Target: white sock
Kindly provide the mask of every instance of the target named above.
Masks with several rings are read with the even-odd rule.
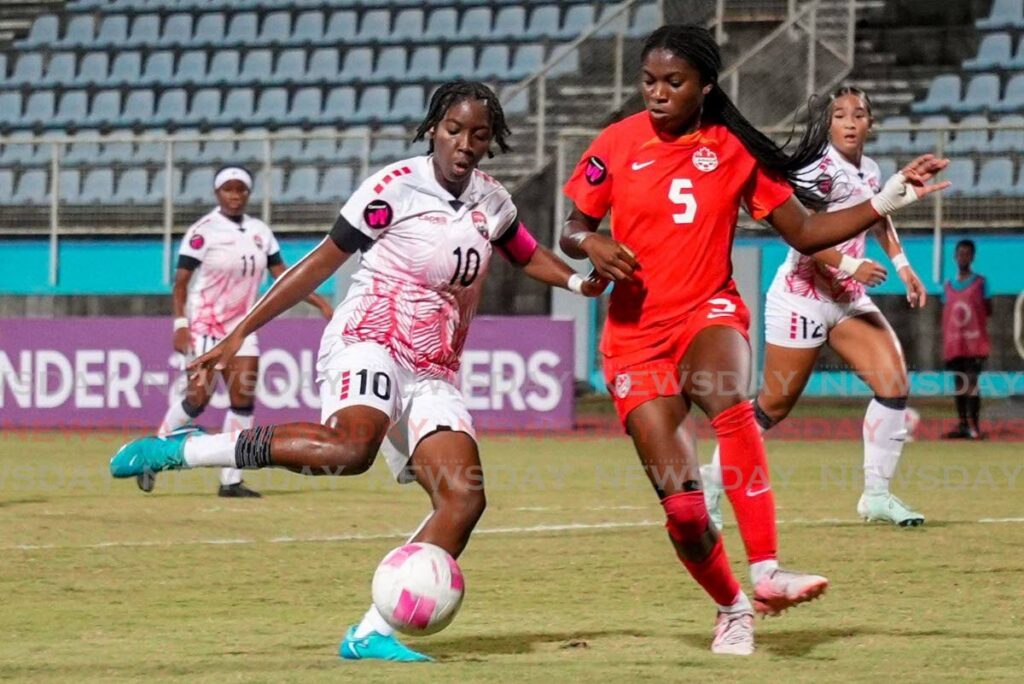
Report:
[[[231,433],[246,429],[252,428],[254,424],[254,417],[251,412],[245,413],[238,413],[230,408],[225,414],[222,427],[222,433]],[[236,468],[230,467],[222,469],[220,473],[220,484],[223,486],[228,486],[240,483],[242,480],[242,471]]]
[[[865,415],[863,431],[864,447],[864,470],[865,482],[864,493],[869,494],[885,494],[889,492],[889,484],[898,464],[907,434],[905,419],[906,409],[896,410],[883,405],[875,399],[871,399]]]
[[[182,401],[176,401],[170,405],[157,431],[157,435],[162,437],[188,424],[193,418],[185,412]]]
[[[748,612],[753,612],[753,608],[751,603],[745,593],[741,590],[732,604],[727,606],[717,605],[717,607],[720,612],[730,614]]]
[[[185,464],[189,467],[227,467],[232,468],[236,465],[235,454],[235,445],[239,436],[239,432],[204,435],[194,435],[185,440],[184,451]]]
[[[749,568],[752,585],[756,585],[765,576],[769,574],[779,567],[777,559],[771,559],[752,563]]]
[[[372,604],[357,627],[353,638],[360,639],[366,637],[372,632],[376,632],[384,636],[389,636],[394,633],[394,629],[385,621],[383,617],[377,609],[375,605]]]

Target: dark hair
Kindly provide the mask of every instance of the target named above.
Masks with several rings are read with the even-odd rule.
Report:
[[[827,111],[831,114],[831,106],[838,98],[849,95],[853,95],[862,99],[867,109],[868,115],[872,117],[872,103],[867,93],[862,89],[858,87],[850,85],[844,85],[837,87],[829,96]]]
[[[480,82],[457,80],[442,84],[432,95],[426,116],[416,132],[413,142],[424,140],[428,132],[442,121],[447,111],[454,105],[463,101],[472,100],[486,102],[493,138],[502,152],[509,152],[511,149],[506,141],[511,132],[506,123],[505,116],[498,97],[490,87]],[[428,153],[432,153],[434,149],[433,139],[428,139]],[[488,156],[493,158],[493,153],[488,149]]]
[[[976,247],[975,242],[971,239],[962,239],[957,242],[955,249],[959,249],[961,247],[966,247],[971,250],[972,254],[976,253]]]
[[[821,179],[799,175],[807,167],[819,161],[824,154],[828,141],[829,127],[820,116],[814,116],[792,152],[785,151],[789,141],[780,146],[770,139],[747,120],[718,84],[718,77],[722,64],[719,48],[709,30],[697,25],[666,25],[656,30],[647,38],[641,54],[642,61],[654,50],[665,49],[690,62],[700,74],[703,83],[713,85],[705,98],[701,115],[703,121],[721,123],[737,136],[762,167],[786,177],[794,189],[797,197],[804,205],[813,208],[821,208],[825,203],[815,189]]]

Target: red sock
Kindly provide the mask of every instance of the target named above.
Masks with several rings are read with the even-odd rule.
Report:
[[[774,501],[763,442],[755,421],[753,407],[749,402],[742,402],[720,413],[712,422],[719,445],[722,469],[723,486],[731,503],[750,563],[775,559],[777,555],[777,536]]]
[[[709,555],[702,561],[696,562],[688,560],[679,550],[680,545],[697,541],[707,530],[709,522],[702,491],[691,491],[674,494],[662,500],[662,504],[665,509],[667,518],[666,527],[671,538],[677,546],[677,556],[693,577],[705,590],[717,604],[724,606],[732,605],[741,591],[740,585],[733,575],[721,537],[717,540]]]

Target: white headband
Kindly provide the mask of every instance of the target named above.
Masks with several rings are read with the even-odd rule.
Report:
[[[237,167],[227,167],[220,170],[216,175],[214,181],[214,189],[217,190],[225,183],[232,180],[237,180],[242,182],[248,190],[252,189],[253,182],[250,174],[244,169]]]

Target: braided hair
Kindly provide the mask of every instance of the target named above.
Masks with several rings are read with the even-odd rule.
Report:
[[[460,80],[443,83],[432,95],[426,116],[416,132],[413,143],[426,139],[429,131],[438,125],[452,106],[463,101],[483,101],[487,107],[493,138],[502,152],[509,152],[511,148],[506,141],[511,132],[506,123],[504,112],[497,96],[492,89],[483,83]],[[432,153],[434,149],[433,138],[428,138],[428,153]],[[494,157],[493,153],[489,148],[488,157]]]
[[[819,209],[823,203],[821,197],[814,191],[819,179],[801,176],[800,172],[823,157],[829,138],[828,119],[817,115],[812,117],[801,138],[792,152],[787,152],[788,142],[782,146],[775,143],[748,121],[718,84],[718,77],[722,64],[719,48],[709,30],[697,25],[666,25],[656,30],[647,38],[641,54],[641,62],[654,50],[664,49],[689,62],[699,72],[703,83],[713,85],[705,97],[701,116],[703,121],[722,124],[738,137],[763,168],[784,176],[793,187],[797,198],[806,206]]]

